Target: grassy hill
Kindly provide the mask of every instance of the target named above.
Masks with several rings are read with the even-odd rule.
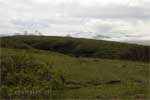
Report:
[[[0,38],[1,40],[1,47],[15,48],[28,49],[33,48],[42,50],[53,51],[62,53],[67,54],[73,56],[80,57],[78,56],[85,57],[106,58],[113,59],[123,59],[128,60],[143,61],[148,62],[150,58],[150,46],[146,46],[131,44],[123,43],[98,40],[85,39],[81,39],[65,37],[57,37],[39,36],[14,36],[12,37],[4,37]]]
[[[110,99],[125,100],[135,100],[139,99],[146,100],[150,98],[149,93],[149,64],[148,60],[144,60],[149,58],[149,51],[144,52],[144,50],[148,50],[149,46],[134,45],[122,43],[82,39],[69,38],[53,37],[25,36],[15,36],[11,37],[4,37],[0,38],[1,42],[0,53],[0,59],[1,63],[0,66],[1,70],[0,73],[1,77],[0,96],[1,99],[50,99],[54,100],[67,99],[99,99],[106,100]],[[129,56],[136,56],[136,59],[128,59]],[[135,49],[134,52],[130,52],[131,49]],[[127,54],[128,56],[121,56]]]

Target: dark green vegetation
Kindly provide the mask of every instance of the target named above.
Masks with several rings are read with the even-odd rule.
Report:
[[[59,90],[63,89],[63,84],[60,76],[53,71],[53,66],[50,60],[46,58],[47,56],[36,53],[22,50],[23,51],[18,50],[8,49],[2,49],[1,47],[1,56],[0,54],[1,62],[1,67],[0,65],[1,71],[1,92],[0,90],[1,96],[2,98],[9,99],[13,98],[14,99],[22,99],[26,99],[33,98],[31,99],[44,98],[50,98],[55,97],[56,94],[53,93],[54,90]],[[33,94],[34,95],[29,95],[29,94]]]
[[[125,100],[135,100],[139,99],[142,100],[149,99],[149,70],[149,61],[148,63],[149,53],[148,46],[132,45],[121,43],[101,41],[91,40],[85,39],[62,38],[58,37],[46,37],[24,36],[15,36],[13,37],[6,37],[1,38],[0,60],[1,62],[0,66],[1,70],[0,72],[1,76],[1,85],[0,89],[1,99],[52,99],[99,99],[106,100],[110,99]],[[119,59],[117,60],[112,60],[112,58]],[[126,59],[124,60],[118,60],[120,59]],[[135,61],[129,61],[131,60],[137,60]],[[110,59],[103,59],[108,58]]]
[[[123,59],[128,60],[143,61],[148,62],[150,59],[150,48],[149,46],[145,46],[132,44],[123,43],[113,42],[104,41],[87,39],[83,39],[69,38],[55,37],[37,36],[15,36],[11,37],[6,37],[0,38],[1,40],[1,47],[16,48],[24,49],[28,49],[33,48],[42,50],[53,51],[62,53],[74,56],[81,57],[93,57],[100,58],[117,59]]]

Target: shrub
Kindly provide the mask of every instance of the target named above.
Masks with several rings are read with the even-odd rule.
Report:
[[[64,88],[63,87],[63,85],[59,77],[55,76],[58,74],[53,72],[52,65],[41,56],[39,55],[34,54],[21,51],[22,52],[14,52],[13,49],[12,50],[3,52],[0,56],[1,64],[1,70],[0,74],[1,78],[1,91],[0,91],[2,94],[1,98],[4,99],[8,99],[9,97],[8,92],[14,89],[16,91],[17,88],[19,88],[19,92],[20,91],[24,92],[24,88],[29,91],[31,90],[34,91],[40,91],[40,93],[36,94],[30,94],[26,93],[20,94],[15,94],[11,95],[11,98],[16,99],[21,99],[26,98],[24,99],[31,98],[37,98],[39,97],[44,99],[51,98],[47,92],[47,94],[43,94],[44,91],[52,91],[49,93],[52,93],[54,89]]]

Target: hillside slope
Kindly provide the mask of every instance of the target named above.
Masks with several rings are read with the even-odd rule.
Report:
[[[136,62],[117,60],[113,60],[94,58],[81,58],[83,57],[78,58],[65,55],[58,53],[39,50],[26,50],[17,49],[1,48],[1,53],[0,57],[1,65],[1,74],[0,99],[34,99],[38,100],[43,99],[57,100],[64,99],[62,100],[75,99],[96,99],[109,100],[113,99],[122,100],[136,100],[138,99],[145,100],[149,98],[148,92],[149,90],[149,67],[147,63],[141,62]]]
[[[2,37],[0,38],[1,42],[1,47],[15,48],[26,49],[37,49],[49,51],[53,51],[62,53],[67,54],[72,56],[81,57],[92,57],[99,58],[118,59],[133,60],[138,61],[142,61],[149,62],[150,60],[150,46],[144,46],[140,45],[123,43],[107,41],[100,40],[82,39],[73,38],[65,37],[61,37],[35,36],[11,36],[9,37]]]

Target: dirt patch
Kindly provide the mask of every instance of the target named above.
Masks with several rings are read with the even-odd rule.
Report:
[[[99,85],[103,83],[100,81],[87,80],[81,81],[69,80],[71,81],[66,81],[66,84],[70,84],[79,85],[87,85],[85,84],[89,85],[87,84],[91,85],[89,84],[94,85]]]
[[[71,81],[66,81],[65,83],[65,87],[68,89],[78,89],[84,86],[85,87],[92,85],[93,86],[101,85],[106,84],[117,84],[122,82],[119,80],[113,80],[105,82],[99,81],[89,80],[79,81],[73,80],[69,80]]]
[[[121,83],[121,80],[112,80],[105,83],[106,84],[116,84]]]

